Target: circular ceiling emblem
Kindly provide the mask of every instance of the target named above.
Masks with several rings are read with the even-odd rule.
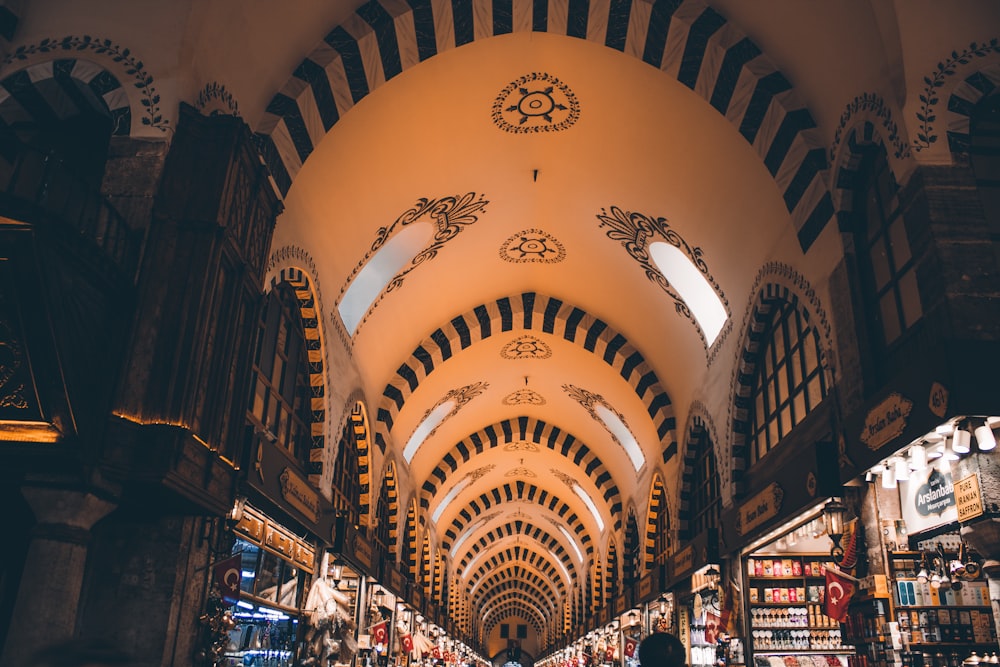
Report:
[[[504,243],[500,251],[501,258],[505,261],[513,263],[557,263],[565,259],[566,254],[564,246],[553,236],[537,229],[527,229],[511,236]]]
[[[541,340],[531,335],[524,335],[516,338],[504,346],[500,353],[502,358],[511,360],[522,359],[546,359],[552,356],[551,348]]]
[[[574,124],[579,116],[579,104],[574,93],[563,83],[547,73],[534,72],[525,75],[512,82],[502,90],[493,104],[492,115],[494,123],[502,130],[513,133],[527,133],[557,131],[566,129]]]

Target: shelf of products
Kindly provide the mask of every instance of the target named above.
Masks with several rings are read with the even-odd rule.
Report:
[[[904,643],[917,647],[929,647],[954,645],[973,646],[996,645],[997,637],[990,604],[988,585],[980,573],[977,577],[954,577],[936,582],[933,577],[919,576],[927,564],[920,552],[906,551],[889,552],[890,575],[892,579],[891,589],[896,607],[896,616]],[[942,552],[949,563],[958,563],[958,552]]]
[[[752,557],[747,560],[750,624],[755,656],[768,657],[801,655],[807,667],[816,667],[816,659],[829,667],[824,657],[833,657],[838,666],[843,662],[839,659],[854,651],[853,646],[845,644],[839,624],[825,615],[823,609],[825,573],[822,558],[804,554],[791,557]]]

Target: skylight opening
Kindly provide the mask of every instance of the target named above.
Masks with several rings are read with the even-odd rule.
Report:
[[[598,527],[598,531],[603,531],[604,527],[604,523],[598,510],[591,498],[583,488],[579,484],[574,484],[573,489],[576,494],[584,503],[586,505],[596,521]]]
[[[405,461],[409,464],[417,451],[424,441],[441,423],[456,406],[455,400],[448,400],[434,408],[419,426],[414,431],[403,450],[403,454]]]
[[[560,524],[557,526],[560,531],[569,542],[579,562],[583,562],[583,557],[577,545],[575,540],[564,526]]]
[[[621,419],[612,411],[601,403],[594,406],[595,411],[607,428],[624,448],[635,470],[639,471],[644,464],[645,460],[643,452],[631,432]]]
[[[688,307],[702,331],[710,348],[722,330],[728,318],[725,308],[720,298],[711,285],[686,254],[676,247],[668,243],[658,241],[650,244],[649,253],[658,270],[675,289]]]
[[[365,314],[384,289],[403,267],[410,262],[433,238],[435,227],[429,222],[419,222],[405,227],[389,239],[385,243],[367,262],[357,274],[345,292],[338,306],[341,318],[349,334],[353,336]]]
[[[455,484],[445,497],[441,501],[435,510],[432,516],[432,522],[437,523],[438,520],[443,512],[450,503],[471,481],[471,477],[466,477]]]

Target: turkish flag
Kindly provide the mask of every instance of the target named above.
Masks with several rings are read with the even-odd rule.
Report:
[[[242,555],[239,553],[215,564],[213,569],[215,582],[218,587],[225,602],[233,604],[240,599],[240,590],[242,574]]]
[[[434,659],[441,659],[442,657],[440,646],[436,645],[432,648],[431,657]]]
[[[624,641],[624,652],[625,656],[630,658],[634,657],[637,646],[636,640],[630,637],[626,637]]]
[[[614,646],[609,643],[605,650],[605,662],[614,662]]]
[[[825,615],[839,622],[843,622],[847,616],[849,602],[855,591],[855,584],[850,580],[831,568],[826,568],[825,591]]]
[[[383,621],[371,627],[371,632],[374,644],[387,644],[387,625],[385,621]]]
[[[411,633],[410,633],[400,635],[400,640],[403,652],[408,653],[413,651],[414,645]]]
[[[705,642],[709,644],[714,644],[717,640],[717,636],[720,629],[720,616],[711,612],[706,612],[705,615],[706,620],[705,631]]]

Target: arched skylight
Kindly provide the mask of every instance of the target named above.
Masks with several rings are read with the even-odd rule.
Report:
[[[629,429],[619,417],[605,405],[598,403],[593,407],[596,413],[625,450],[635,470],[637,471],[644,465],[644,455],[639,445]]]
[[[568,531],[562,524],[558,524],[557,527],[564,536],[569,542],[573,550],[576,555],[578,561],[583,562],[583,557],[575,540]]]
[[[604,522],[597,508],[587,492],[578,484],[574,484],[573,489],[576,494],[584,503],[586,505],[596,521],[599,531],[603,531],[604,527]]]
[[[338,306],[341,318],[349,334],[353,336],[365,314],[382,291],[399,271],[427,246],[434,234],[435,228],[431,222],[419,222],[405,227],[393,236],[372,256],[357,274],[345,292]]]
[[[429,434],[433,432],[456,406],[455,400],[447,400],[439,405],[430,412],[424,420],[414,431],[403,450],[403,454],[405,461],[409,464],[418,449]]]
[[[728,317],[724,306],[718,295],[700,271],[680,249],[668,243],[658,241],[650,244],[649,249],[650,256],[660,272],[675,289],[688,307],[705,336],[708,346],[712,345],[722,330]]]
[[[432,521],[436,523],[447,506],[471,481],[472,477],[466,477],[455,484],[445,497],[441,501],[435,510],[432,516]]]

